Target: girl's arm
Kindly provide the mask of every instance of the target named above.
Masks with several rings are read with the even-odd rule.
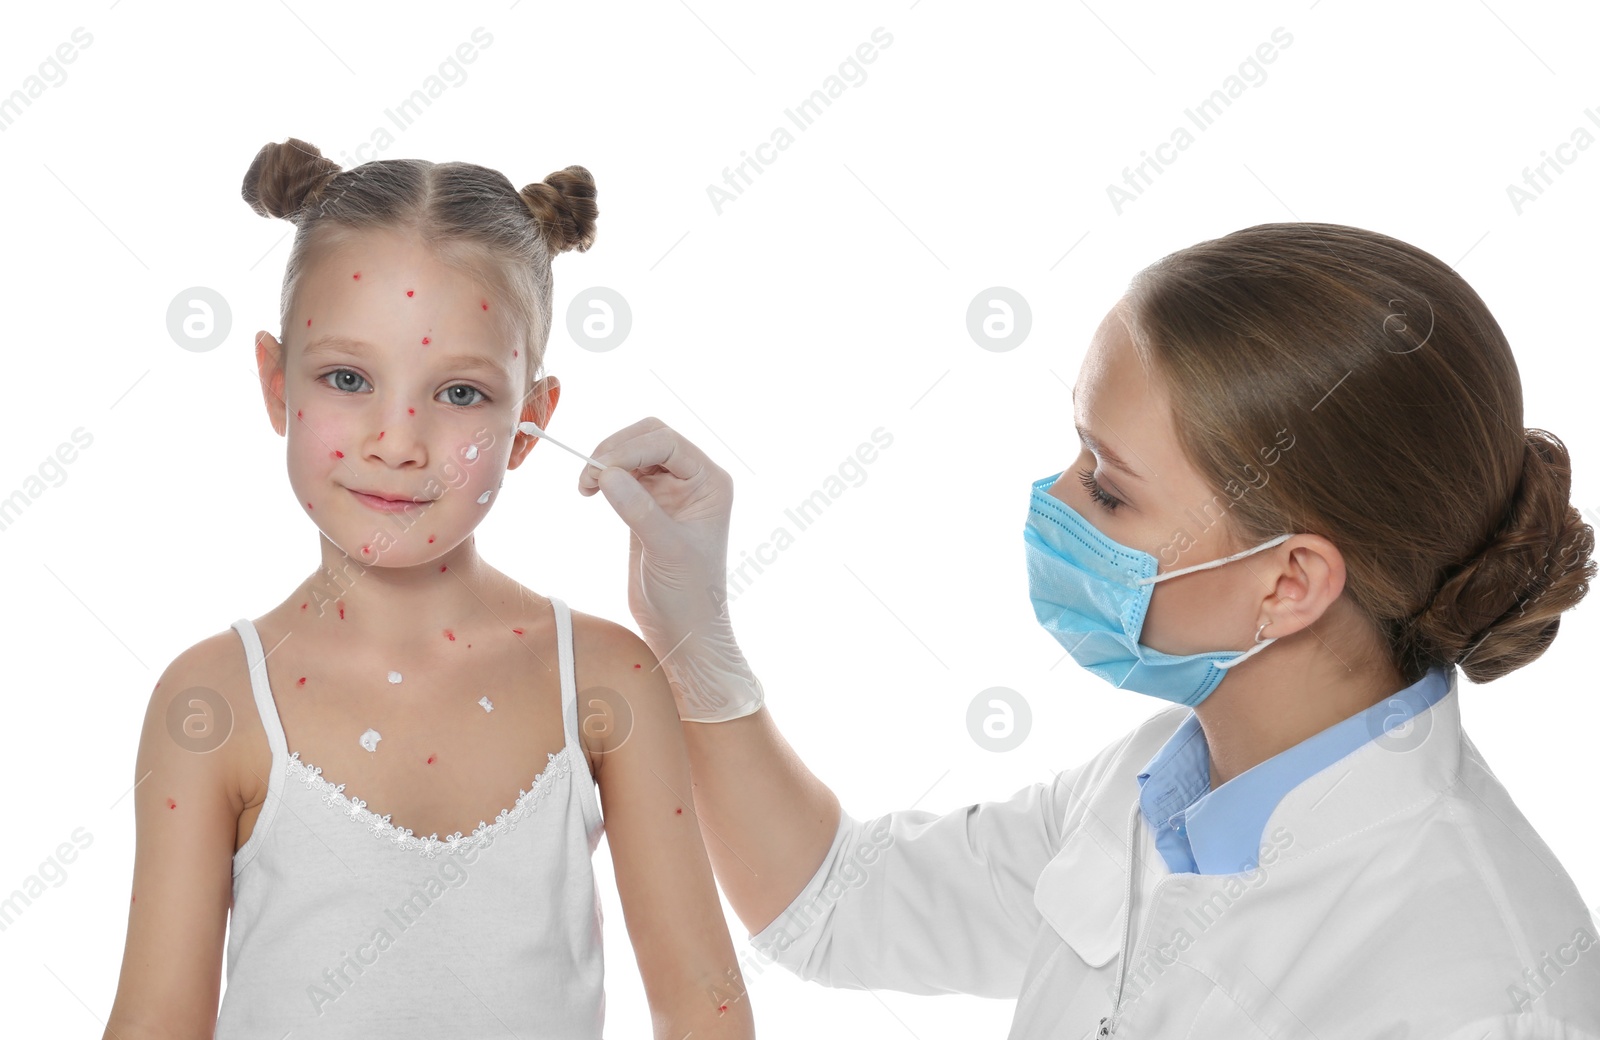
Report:
[[[754,1037],[753,1017],[697,819],[686,750],[671,692],[647,645],[625,627],[573,611],[581,738],[598,760],[597,774],[607,835],[626,923],[650,1006],[657,1040]]]
[[[219,725],[216,703],[193,705],[187,691],[201,687],[237,710],[237,685],[223,680],[234,673],[226,666],[239,656],[237,638],[230,630],[184,651],[162,674],[147,707],[131,783],[136,825],[136,845],[127,934],[118,988],[103,1036],[108,1040],[211,1038],[216,1025],[225,930],[232,897],[232,861],[242,798],[227,744],[202,753],[185,746],[184,718],[190,734],[203,739],[206,725]],[[169,703],[182,697],[183,709],[169,715]],[[168,728],[174,714],[180,722],[176,736]],[[234,709],[232,723],[242,718]]]

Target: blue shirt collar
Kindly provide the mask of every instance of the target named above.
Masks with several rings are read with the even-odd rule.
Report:
[[[1228,780],[1214,791],[1210,789],[1208,748],[1199,721],[1193,710],[1138,775],[1140,811],[1153,831],[1157,847],[1173,873],[1225,874],[1255,870],[1266,824],[1283,796],[1307,779],[1380,736],[1401,748],[1406,735],[1392,733],[1445,696],[1450,687],[1448,666],[1436,666],[1410,686]]]

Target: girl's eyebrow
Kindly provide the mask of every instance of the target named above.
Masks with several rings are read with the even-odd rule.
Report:
[[[338,335],[325,335],[308,344],[302,351],[302,358],[343,353],[361,355],[371,350],[370,344],[360,340]],[[444,355],[440,360],[448,367],[460,369],[477,369],[509,381],[509,373],[504,364],[479,355],[471,354]]]

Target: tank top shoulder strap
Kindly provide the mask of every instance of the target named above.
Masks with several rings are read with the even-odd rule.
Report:
[[[564,601],[555,597],[549,597],[555,615],[562,700],[563,727],[566,743],[577,764],[581,762],[584,749],[580,739],[571,614],[570,609]]]
[[[259,635],[250,619],[242,617],[230,626],[238,633],[245,649],[255,704],[272,753],[275,765],[288,756],[286,738],[269,683],[265,662],[265,655]]]
[[[565,737],[564,752],[573,775],[582,779],[575,781],[573,788],[587,835],[590,852],[594,851],[604,828],[603,814],[597,794],[597,784],[590,769],[586,751],[580,735],[580,708],[575,676],[575,654],[571,613],[564,601],[550,596],[556,621],[562,700],[563,725]]]

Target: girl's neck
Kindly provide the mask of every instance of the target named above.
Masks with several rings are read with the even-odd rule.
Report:
[[[475,538],[470,536],[461,545],[434,560],[409,567],[364,565],[322,537],[322,565],[297,588],[290,615],[356,646],[412,654],[441,646],[452,634],[467,635],[494,618],[508,579],[482,560],[476,551]]]

